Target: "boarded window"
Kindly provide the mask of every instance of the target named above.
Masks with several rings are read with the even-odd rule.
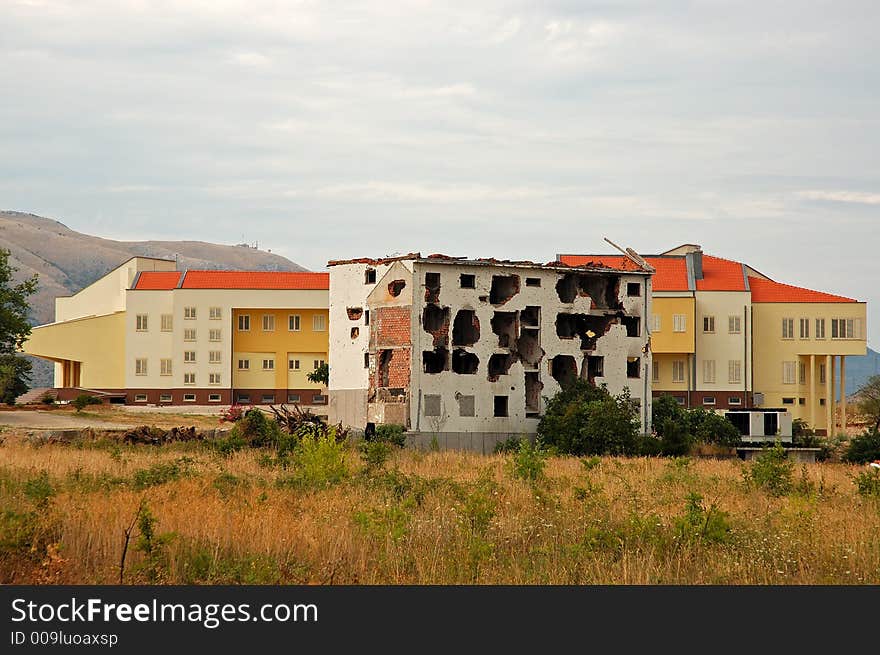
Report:
[[[431,395],[429,394],[424,396],[424,415],[428,417],[439,417],[441,414],[441,395]]]
[[[459,411],[459,415],[463,417],[475,417],[475,396],[471,395],[462,395],[458,397]]]

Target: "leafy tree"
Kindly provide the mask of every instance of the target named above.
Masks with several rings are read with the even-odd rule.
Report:
[[[698,442],[707,443],[712,443],[727,446],[735,446],[741,441],[742,437],[738,429],[724,416],[702,408],[695,408],[687,412],[687,420],[690,432]]]
[[[317,384],[329,385],[329,364],[323,363],[316,369],[314,371],[307,374],[307,379],[311,382]]]
[[[857,393],[859,410],[874,423],[874,433],[880,432],[880,375],[875,375],[870,377]]]
[[[843,458],[846,462],[863,464],[871,461],[880,460],[880,433],[875,429],[865,431],[863,434],[851,439]]]
[[[6,404],[13,404],[17,396],[27,391],[32,365],[17,354],[32,331],[28,319],[30,307],[28,299],[37,289],[37,275],[15,284],[14,273],[18,270],[9,263],[10,251],[0,248],[0,395]]]

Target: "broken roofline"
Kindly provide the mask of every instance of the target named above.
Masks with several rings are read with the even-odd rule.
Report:
[[[364,258],[345,260],[332,260],[328,262],[327,267],[354,264],[365,264],[375,266],[401,261],[412,261],[417,263],[467,266],[500,267],[547,270],[563,272],[582,271],[619,274],[623,273],[627,274],[649,276],[653,275],[654,271],[642,269],[636,270],[626,270],[618,269],[599,264],[588,263],[583,265],[573,266],[558,260],[544,264],[526,260],[501,260],[493,258],[482,258],[470,259],[463,257],[456,257],[440,254],[433,254],[423,258],[420,253],[411,253],[406,255],[378,259]]]

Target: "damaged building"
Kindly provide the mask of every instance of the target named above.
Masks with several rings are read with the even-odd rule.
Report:
[[[411,254],[403,257],[330,262],[330,418],[361,429],[369,423],[405,424],[415,445],[427,445],[435,436],[441,446],[491,452],[498,441],[536,431],[547,398],[578,379],[606,386],[613,395],[627,388],[639,406],[643,428],[649,429],[651,356],[645,320],[649,313],[651,270],[644,262],[625,271],[598,265],[570,266],[557,262],[545,264]]]

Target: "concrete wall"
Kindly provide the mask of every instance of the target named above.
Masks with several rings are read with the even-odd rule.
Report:
[[[744,396],[751,390],[751,298],[750,292],[731,292],[721,291],[701,292],[697,291],[696,296],[696,349],[695,366],[692,375],[694,383],[693,389],[701,392],[700,403],[703,404],[703,397],[715,398],[716,402],[723,396],[735,395]],[[740,371],[739,382],[730,382],[730,362],[738,362]],[[706,381],[706,362],[714,362],[715,382]],[[737,334],[729,331],[731,316],[739,318],[740,330]],[[704,317],[714,317],[714,332],[705,332],[704,327]]]

